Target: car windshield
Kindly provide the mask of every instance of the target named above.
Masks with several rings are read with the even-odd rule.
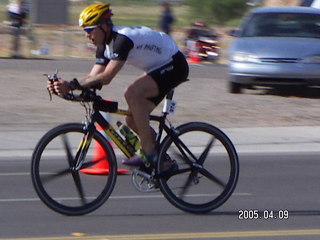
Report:
[[[251,17],[246,24],[241,35],[243,37],[261,37],[259,36],[268,37],[299,37],[316,38],[320,38],[320,15],[314,14],[283,13],[267,13],[265,14],[256,14]]]

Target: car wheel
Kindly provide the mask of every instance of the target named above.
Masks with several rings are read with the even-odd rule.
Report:
[[[229,82],[229,92],[235,94],[241,93],[241,84],[233,82]]]

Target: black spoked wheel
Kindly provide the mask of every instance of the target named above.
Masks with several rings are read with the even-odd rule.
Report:
[[[87,132],[81,124],[74,123],[57,126],[42,137],[35,149],[32,158],[31,174],[34,187],[41,200],[50,208],[55,211],[65,215],[82,215],[93,211],[102,205],[109,197],[114,187],[116,180],[116,172],[117,166],[114,151],[109,143],[99,131],[95,132],[87,152],[79,151],[80,147],[90,143],[81,140]],[[81,164],[75,162],[75,158],[81,154],[84,156]],[[93,171],[100,169],[97,174]]]
[[[229,139],[222,131],[215,127],[205,123],[194,122],[179,126],[176,130],[176,136],[173,137],[169,135],[164,139],[159,152],[159,159],[156,170],[159,178],[160,189],[169,202],[178,208],[184,211],[194,213],[205,213],[217,208],[227,201],[235,189],[238,180],[239,170],[239,165],[237,153],[232,143]]]

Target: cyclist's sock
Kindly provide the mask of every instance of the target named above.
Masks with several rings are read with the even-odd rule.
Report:
[[[150,163],[153,167],[156,160],[156,154],[154,153],[151,154],[145,155],[146,159],[147,160],[143,163],[147,166],[150,166]]]
[[[123,160],[122,163],[126,165],[133,166],[140,166],[143,164],[148,167],[151,164],[153,164],[156,158],[156,154],[150,154],[148,155],[144,153],[140,148],[135,154],[134,156],[128,159]]]

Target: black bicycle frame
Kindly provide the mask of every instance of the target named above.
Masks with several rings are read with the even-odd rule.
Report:
[[[98,100],[93,103],[93,113],[91,119],[88,123],[86,127],[90,133],[90,134],[84,137],[87,138],[83,140],[87,142],[92,140],[93,134],[96,129],[95,123],[99,124],[107,135],[119,148],[125,155],[125,156],[129,158],[135,155],[135,150],[133,146],[122,138],[113,127],[102,115],[100,111],[106,112],[123,115],[131,115],[128,111],[123,110],[119,110],[116,102],[107,102],[102,100]],[[168,114],[167,112],[163,111],[162,116],[150,115],[150,120],[158,122],[159,126],[156,138],[156,149],[159,149],[163,132],[164,130],[167,135],[172,135],[177,145],[177,140],[174,136],[174,130],[165,124],[166,118]],[[166,99],[172,100],[174,90],[171,90],[167,95]]]

